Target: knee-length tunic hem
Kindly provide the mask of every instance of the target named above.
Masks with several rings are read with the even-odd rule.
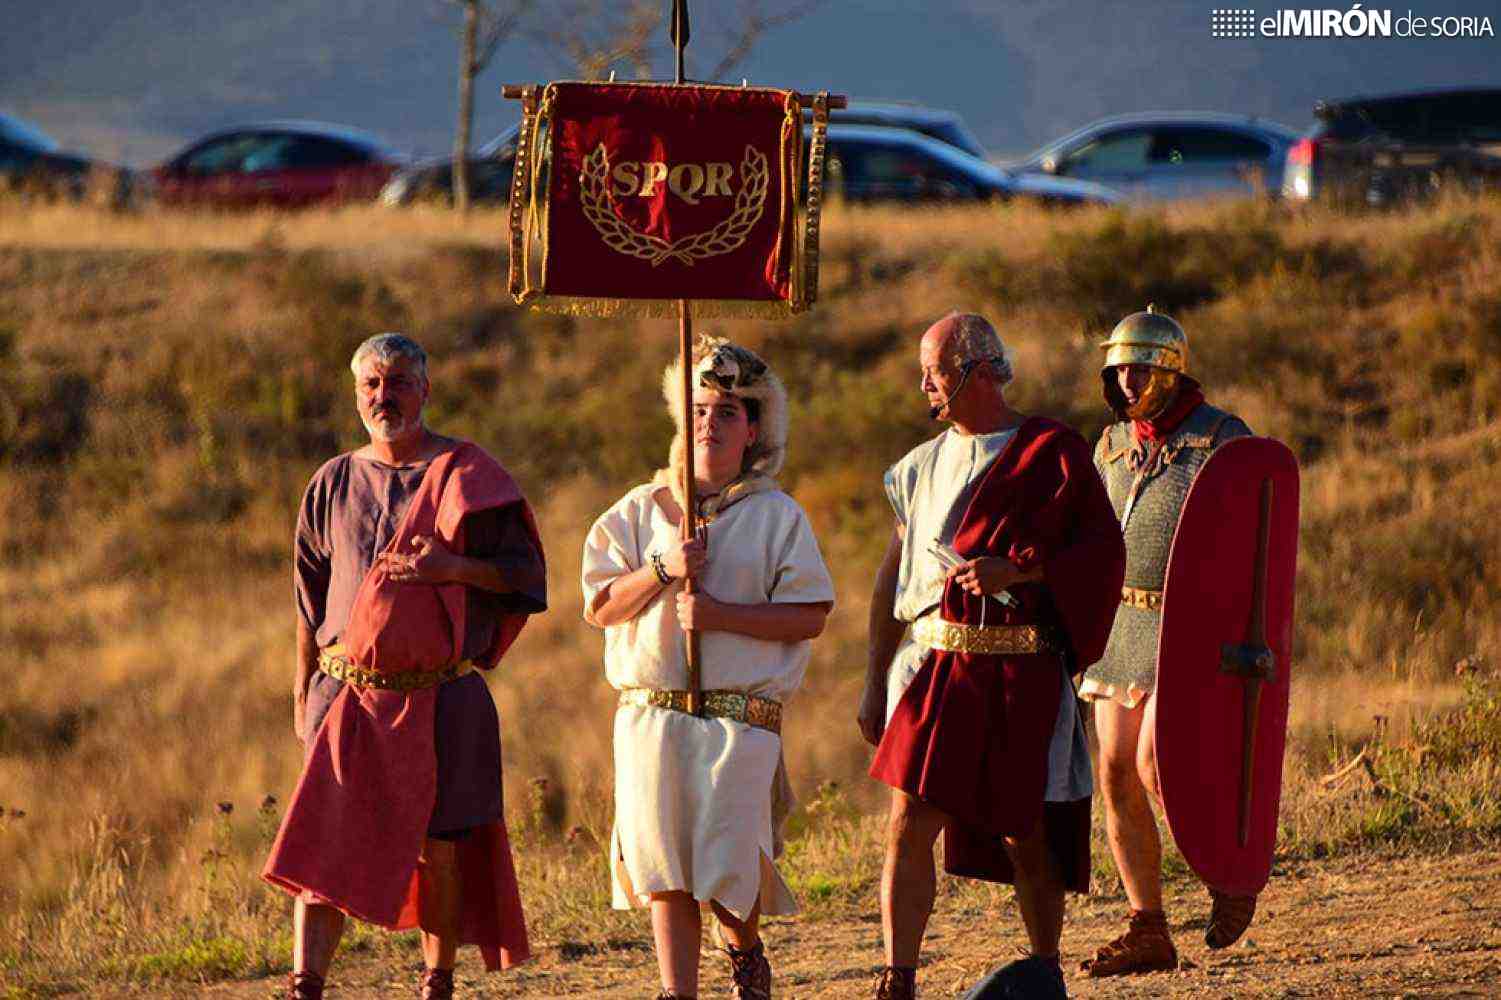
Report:
[[[764,915],[796,912],[796,900],[772,862],[778,852],[778,827],[790,799],[781,762],[781,739],[776,734],[731,720],[702,718],[655,707],[621,706],[614,715],[615,819],[611,848],[614,906],[642,905],[652,892],[686,891],[702,902],[716,901],[743,920],[759,901]],[[741,604],[833,602],[832,582],[804,513],[788,495],[774,489],[752,494],[722,510],[707,529],[709,560],[698,581],[717,600]],[[664,589],[631,620],[605,629],[605,663],[608,680],[617,688],[685,689],[687,681],[684,635],[676,618],[676,599],[682,585],[678,582]],[[632,490],[594,523],[584,547],[583,585],[586,608],[615,579],[648,563],[651,551],[662,551],[678,531],[656,500],[657,487],[647,484]],[[784,702],[799,687],[811,653],[811,642],[778,642],[714,631],[701,633],[702,688],[743,692]]]

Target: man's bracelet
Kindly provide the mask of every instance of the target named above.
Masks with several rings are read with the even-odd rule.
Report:
[[[650,556],[650,563],[656,577],[663,586],[669,586],[676,580],[666,569],[662,554],[657,551],[653,551]]]

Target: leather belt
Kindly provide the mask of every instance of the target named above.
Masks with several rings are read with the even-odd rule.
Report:
[[[1056,645],[1041,627],[1034,625],[975,626],[945,621],[935,612],[919,619],[912,626],[912,638],[919,644],[933,649],[981,655],[1025,655],[1056,651]]]
[[[436,671],[383,672],[357,666],[343,651],[342,646],[336,644],[320,651],[318,667],[323,673],[357,687],[409,692],[433,687],[468,674],[475,668],[472,661],[465,660]]]
[[[735,691],[712,690],[701,693],[702,713],[706,717],[723,718],[743,723],[780,735],[783,708],[778,701]],[[653,707],[687,713],[689,692],[680,690],[664,690],[644,688],[628,688],[620,691],[618,703],[622,706]]]
[[[1155,612],[1161,612],[1163,598],[1163,590],[1151,590],[1129,587],[1122,587],[1122,604],[1135,608]]]

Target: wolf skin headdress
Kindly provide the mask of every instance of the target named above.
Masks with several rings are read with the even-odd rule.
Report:
[[[721,338],[700,335],[693,349],[693,387],[708,387],[748,400],[756,400],[760,407],[757,440],[747,448],[739,476],[716,497],[706,498],[701,505],[701,512],[708,517],[751,493],[778,488],[775,478],[784,465],[788,432],[788,398],[783,384],[758,354]],[[677,429],[669,453],[669,469],[659,471],[656,482],[667,482],[680,506],[684,501],[684,458],[688,435],[683,424],[684,410],[681,358],[663,371],[662,392]]]

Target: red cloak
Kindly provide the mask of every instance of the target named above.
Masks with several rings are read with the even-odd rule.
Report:
[[[988,599],[983,624],[1040,625],[1058,639],[1066,652],[1000,656],[932,650],[893,713],[871,766],[870,775],[941,810],[951,818],[946,831],[945,866],[950,873],[999,881],[1014,881],[1002,836],[1025,837],[1046,817],[1049,839],[1070,887],[1085,892],[1088,882],[1089,800],[1044,805],[1050,744],[1059,708],[1061,660],[1075,674],[1101,657],[1118,607],[1125,569],[1125,550],[1120,527],[1085,440],[1065,425],[1045,418],[1028,418],[986,472],[959,525],[953,546],[962,557],[1007,557],[1021,570],[1042,569],[1043,581],[1009,587],[1017,603],[1010,607]],[[982,601],[950,581],[940,606],[943,619],[980,626]]]
[[[395,930],[420,926],[417,863],[436,796],[434,721],[437,686],[407,693],[345,685],[317,731],[262,877],[294,893],[307,892],[357,918]],[[392,582],[377,562],[361,583],[342,642],[358,666],[386,672],[439,671],[461,659],[467,601],[463,584],[425,585]],[[519,504],[533,544],[542,551],[531,510],[508,473],[479,447],[466,442],[433,460],[386,551],[409,551],[415,535],[435,535],[453,551],[464,553],[464,517],[477,511]],[[529,947],[504,816],[457,843],[462,899],[460,942],[479,946],[488,969],[506,968],[529,958]],[[497,624],[495,643],[478,664],[491,669],[519,634],[527,616],[508,613]]]

